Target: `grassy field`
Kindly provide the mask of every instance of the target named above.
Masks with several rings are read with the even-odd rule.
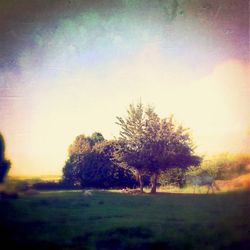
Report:
[[[250,244],[250,192],[219,193],[214,195],[196,194],[181,194],[133,195],[104,191],[94,191],[92,197],[85,197],[81,191],[51,191],[49,192],[42,192],[37,195],[31,196],[24,195],[16,200],[0,200],[0,207],[1,218],[0,225],[0,241],[2,246],[5,242],[10,247],[25,249],[157,249],[247,249]]]

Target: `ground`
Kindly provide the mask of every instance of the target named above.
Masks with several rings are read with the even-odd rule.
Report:
[[[107,191],[93,191],[92,196],[85,197],[82,191],[45,191],[35,195],[22,195],[18,200],[0,200],[0,211],[1,215],[0,226],[0,245],[7,243],[9,247],[27,249],[159,249],[247,249],[250,244],[250,195],[249,191],[212,194],[170,194],[164,193],[153,195],[148,194],[140,195],[133,195]]]

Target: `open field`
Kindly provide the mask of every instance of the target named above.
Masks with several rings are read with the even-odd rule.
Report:
[[[8,243],[9,247],[28,249],[247,249],[250,243],[250,196],[249,192],[222,193],[214,195],[195,194],[158,194],[154,196],[149,194],[141,195],[132,195],[103,191],[94,191],[92,196],[86,198],[81,191],[52,191],[48,192],[42,192],[37,195],[31,196],[24,195],[16,200],[0,200],[0,207],[1,218],[0,227],[0,244]]]

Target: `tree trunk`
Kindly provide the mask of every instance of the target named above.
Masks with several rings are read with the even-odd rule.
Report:
[[[143,183],[142,175],[140,174],[139,173],[138,177],[140,188],[140,192],[143,193],[144,192],[143,189],[144,184]]]
[[[158,175],[157,173],[154,173],[151,178],[151,192],[149,193],[153,194],[157,193],[156,192],[157,185]]]
[[[137,170],[136,175],[136,177],[139,183],[140,191],[142,194],[144,192],[143,189],[144,184],[143,181],[142,175],[139,170],[138,172]]]

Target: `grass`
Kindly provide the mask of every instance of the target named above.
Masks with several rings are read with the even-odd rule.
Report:
[[[250,196],[249,192],[242,192],[222,193],[213,195],[197,194],[163,194],[151,195],[147,194],[135,196],[116,192],[100,191],[95,191],[91,197],[84,197],[82,191],[47,191],[34,196],[22,196],[16,200],[0,200],[0,207],[1,218],[0,225],[0,239],[1,245],[8,242],[9,248],[40,249],[170,249],[248,249],[250,242]]]

